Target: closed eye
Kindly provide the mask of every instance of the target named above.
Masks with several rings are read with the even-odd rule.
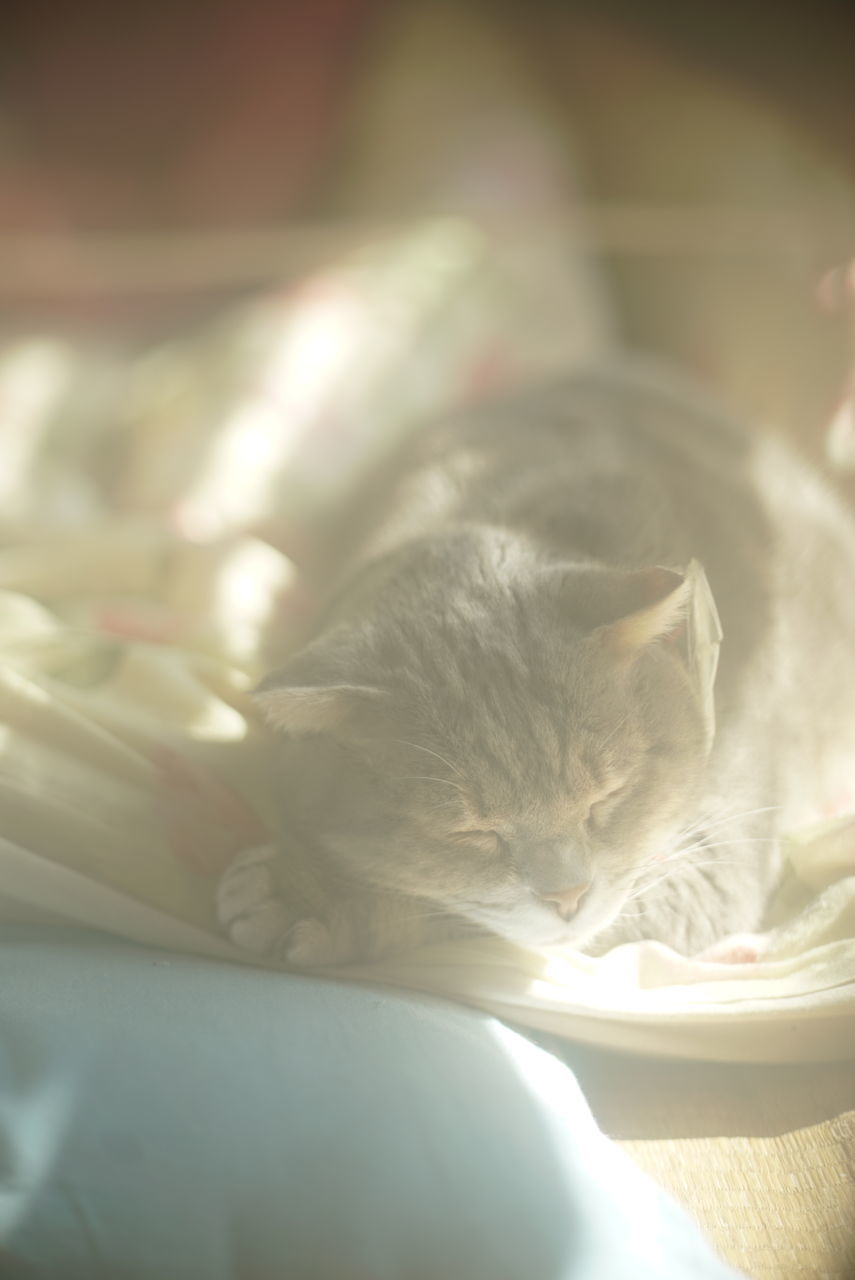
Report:
[[[596,829],[602,826],[612,810],[627,790],[626,784],[622,782],[591,804],[586,820],[586,825]]]
[[[454,842],[490,854],[497,853],[503,848],[502,838],[494,830],[470,829],[452,832],[451,838]]]

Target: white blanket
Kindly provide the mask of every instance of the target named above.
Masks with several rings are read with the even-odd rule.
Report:
[[[0,552],[0,584],[36,580],[41,598],[54,597],[54,610],[17,591],[0,593],[0,913],[11,919],[43,918],[79,923],[156,945],[256,964],[218,934],[213,892],[218,873],[239,850],[260,841],[274,826],[274,799],[262,782],[269,743],[245,692],[255,673],[245,654],[269,603],[286,595],[294,570],[268,547],[241,538],[201,550],[160,533],[114,522],[97,533]],[[686,960],[656,943],[627,944],[596,960],[573,952],[543,954],[520,950],[496,938],[473,939],[437,946],[381,963],[339,971],[341,976],[430,990],[483,1007],[514,1021],[588,1042],[651,1053],[726,1060],[787,1061],[855,1056],[855,821],[842,820],[789,840],[787,876],[777,914],[793,913],[835,885],[830,906],[807,923],[797,954],[753,964],[713,964]],[[149,624],[156,604],[160,626],[173,628],[173,644],[127,639],[127,631]],[[60,618],[62,588],[74,579],[75,622]],[[136,596],[117,605],[116,587],[127,580],[132,565]],[[184,596],[192,582],[192,609]]]

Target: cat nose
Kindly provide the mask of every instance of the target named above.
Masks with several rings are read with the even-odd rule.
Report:
[[[593,883],[589,880],[568,888],[551,893],[544,893],[539,895],[543,901],[554,905],[562,919],[569,921],[576,913],[583,898]]]

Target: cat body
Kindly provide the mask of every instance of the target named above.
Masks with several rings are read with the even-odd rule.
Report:
[[[780,872],[778,838],[784,829],[841,803],[855,757],[855,527],[830,490],[780,444],[730,423],[693,388],[641,364],[596,370],[461,412],[419,433],[368,486],[340,528],[329,600],[310,641],[262,684],[258,697],[281,736],[282,845],[267,862],[277,907],[263,945],[304,961],[368,956],[461,931],[488,930],[525,946],[603,949],[618,942],[652,936],[688,955],[709,948],[727,934],[757,930]],[[689,564],[703,565],[725,633],[715,687],[714,739],[681,642],[691,614]],[[240,916],[239,864],[222,892],[228,922]]]

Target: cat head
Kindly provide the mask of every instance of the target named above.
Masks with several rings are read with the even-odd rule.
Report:
[[[690,812],[705,758],[705,723],[696,691],[676,642],[689,602],[689,582],[682,574],[663,568],[627,572],[542,562],[504,543],[483,542],[444,560],[436,548],[379,591],[356,618],[337,623],[260,686],[257,696],[270,722],[285,735],[281,783],[288,820],[311,835],[344,872],[383,890],[408,894],[524,945],[581,944],[619,915],[648,864],[668,851]]]

